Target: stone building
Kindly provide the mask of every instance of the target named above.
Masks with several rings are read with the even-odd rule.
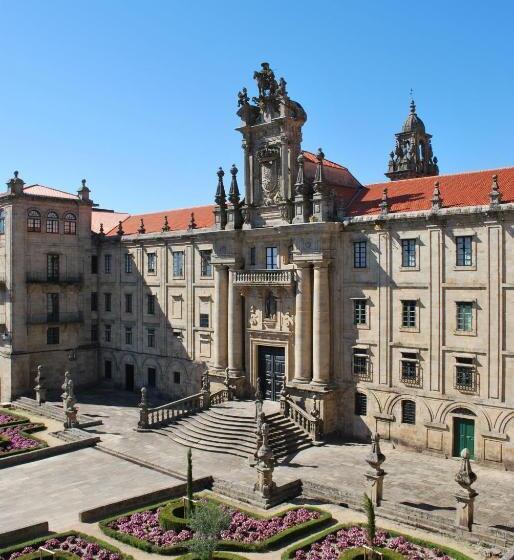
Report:
[[[92,204],[85,184],[76,196],[39,186],[25,187],[17,176],[9,182],[9,191],[0,198],[0,256],[4,273],[0,315],[3,320],[0,390],[4,401],[29,390],[37,363],[43,363],[48,378],[58,379],[70,364],[78,386],[103,382],[125,391],[145,387],[175,400],[199,390],[201,373],[208,368],[214,381],[223,377],[227,368],[240,396],[252,398],[259,385],[267,399],[278,399],[285,383],[292,398],[308,411],[318,396],[324,431],[364,440],[375,429],[385,439],[426,452],[451,456],[468,446],[476,459],[514,469],[514,345],[507,336],[514,325],[514,226],[514,168],[441,176],[428,134],[413,102],[387,166],[388,183],[362,185],[348,169],[300,147],[307,115],[300,104],[290,99],[284,79],[277,80],[266,62],[255,75],[259,94],[250,100],[246,88],[239,93],[238,108],[244,155],[244,170],[218,171],[214,205],[133,216],[99,209]],[[59,254],[59,282],[51,275],[53,254]],[[58,226],[46,225],[53,211],[58,215]],[[70,215],[75,215],[76,234],[70,234]],[[33,228],[34,210],[40,215],[40,228]]]

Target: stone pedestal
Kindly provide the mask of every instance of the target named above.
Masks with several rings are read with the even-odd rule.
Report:
[[[71,407],[73,408],[67,408],[65,411],[65,420],[64,425],[65,429],[68,429],[78,427],[79,424],[77,418],[77,412],[78,412],[76,407]]]
[[[367,493],[375,507],[380,507],[383,497],[383,481],[386,474],[383,470],[381,473],[373,472],[370,471],[364,474],[367,482]]]
[[[272,477],[273,471],[273,466],[268,466],[260,462],[256,464],[257,476],[257,481],[254,487],[254,491],[258,492],[261,496],[265,498],[269,498],[272,494],[276,486],[274,482]]]
[[[472,490],[470,494],[465,492],[454,494],[457,501],[456,516],[456,526],[468,531],[472,531],[472,528],[474,520],[474,501],[478,493]]]

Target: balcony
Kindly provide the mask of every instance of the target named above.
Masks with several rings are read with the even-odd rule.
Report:
[[[62,273],[56,274],[52,274],[37,272],[27,272],[26,279],[27,283],[44,284],[69,284],[71,285],[76,284],[82,284],[83,278],[83,274]]]
[[[235,271],[234,284],[240,286],[292,286],[295,278],[293,270],[255,270],[253,271]]]
[[[32,314],[27,317],[27,324],[33,325],[42,324],[62,324],[83,323],[83,317],[82,312],[62,312],[60,313],[52,313],[36,314]]]

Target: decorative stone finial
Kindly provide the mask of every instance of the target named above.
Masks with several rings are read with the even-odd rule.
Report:
[[[416,106],[413,98],[411,98],[410,105],[410,112],[411,114],[415,114],[416,112]]]
[[[168,222],[168,218],[166,214],[164,217],[164,222],[162,228],[162,232],[169,232],[171,229]]]
[[[237,180],[237,176],[238,170],[234,163],[231,168],[230,172],[232,176],[231,184],[229,192],[229,200],[233,205],[237,205],[240,200],[240,195]]]
[[[15,170],[13,174],[14,174],[14,178],[17,179],[18,179],[19,171],[17,170]]]
[[[324,180],[323,166],[323,162],[325,155],[320,147],[316,155],[317,164],[314,181],[314,192],[320,192],[323,190]]]
[[[11,194],[21,194],[23,193],[24,181],[20,178],[19,177],[19,173],[16,169],[13,174],[14,176],[15,177],[11,178],[7,184],[8,190]]]
[[[119,221],[118,227],[117,230],[117,235],[121,237],[122,235],[123,237],[124,233],[122,225],[122,221]]]
[[[388,194],[388,189],[384,187],[381,201],[379,204],[380,214],[383,216],[387,215],[389,211]]]
[[[216,204],[220,206],[224,206],[226,202],[226,195],[223,180],[224,174],[224,170],[220,166],[217,172],[218,179],[218,183],[216,192],[215,199]]]
[[[490,200],[490,207],[494,207],[498,206],[501,202],[501,193],[499,189],[498,178],[496,174],[492,176],[492,185],[491,190],[489,194]]]
[[[300,153],[297,159],[298,165],[298,172],[296,181],[295,186],[295,191],[297,195],[303,195],[305,190],[304,164],[304,157],[303,153]]]
[[[477,481],[477,476],[472,470],[470,462],[470,454],[468,449],[464,448],[461,452],[461,458],[462,458],[459,470],[455,477],[455,481],[470,495],[477,495],[474,489],[470,488]]]
[[[138,229],[138,233],[141,234],[145,234],[146,232],[146,230],[144,226],[144,221],[142,217],[140,220],[140,225]]]
[[[104,230],[104,226],[102,222],[101,224],[100,222],[99,235],[104,236],[105,234]]]
[[[432,209],[435,210],[439,210],[442,206],[442,200],[440,192],[440,186],[439,181],[434,182],[434,187],[432,199]]]
[[[188,230],[192,230],[197,228],[197,225],[195,221],[194,213],[192,211],[191,215],[190,220],[188,227]]]

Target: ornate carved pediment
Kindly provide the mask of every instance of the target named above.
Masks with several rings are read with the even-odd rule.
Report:
[[[275,146],[266,146],[260,149],[259,149],[257,153],[257,157],[260,163],[268,163],[274,161],[280,157],[280,149]]]

